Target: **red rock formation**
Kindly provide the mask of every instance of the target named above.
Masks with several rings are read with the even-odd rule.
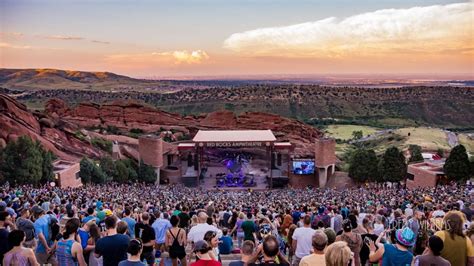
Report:
[[[0,145],[10,141],[14,141],[20,136],[28,136],[42,144],[44,148],[51,151],[60,158],[65,160],[76,161],[85,155],[90,156],[100,156],[102,152],[93,147],[88,143],[75,138],[69,131],[61,128],[54,128],[55,124],[53,118],[43,115],[39,118],[25,108],[27,107],[4,94],[0,94]],[[55,110],[55,114],[59,110],[57,106],[49,105],[50,110]],[[63,125],[67,128],[68,123],[64,121]],[[42,123],[38,122],[42,119]]]

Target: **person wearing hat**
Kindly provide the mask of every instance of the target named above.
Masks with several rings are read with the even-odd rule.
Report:
[[[206,241],[202,240],[198,240],[198,241],[194,243],[194,252],[197,258],[197,262],[191,263],[191,266],[219,266],[223,265],[219,262],[213,259],[209,253],[212,249]]]
[[[408,250],[415,244],[416,236],[410,228],[406,227],[402,229],[397,229],[395,232],[395,244],[384,243],[386,244],[380,244],[380,240],[382,239],[385,234],[381,234],[375,243],[371,240],[367,240],[366,245],[368,245],[370,250],[369,258],[370,262],[376,263],[382,260],[382,265],[411,265],[413,258],[413,254]],[[390,232],[387,229],[386,233]]]

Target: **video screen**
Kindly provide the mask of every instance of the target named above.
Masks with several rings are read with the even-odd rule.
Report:
[[[315,164],[315,162],[313,161],[293,161],[293,173],[299,175],[305,175],[314,174]]]

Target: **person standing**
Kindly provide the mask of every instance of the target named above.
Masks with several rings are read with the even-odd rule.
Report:
[[[423,254],[418,256],[414,258],[413,266],[433,265],[442,266],[451,266],[451,263],[445,259],[440,256],[442,251],[444,247],[443,240],[437,236],[433,235],[429,239],[427,248]]]
[[[23,231],[26,236],[26,241],[22,244],[26,247],[34,249],[36,248],[36,242],[34,238],[35,237],[34,226],[33,222],[30,219],[30,211],[26,208],[25,208],[21,210],[21,215],[15,222],[18,229]]]
[[[121,220],[125,222],[126,223],[128,227],[128,231],[127,233],[132,239],[135,238],[135,226],[136,222],[134,218],[131,217],[131,210],[128,208],[127,207],[124,211],[124,216]]]
[[[155,234],[155,248],[158,250],[163,251],[165,242],[166,233],[172,226],[170,222],[167,218],[167,213],[163,213],[163,218],[160,217],[160,211],[155,211],[155,215],[156,219],[152,225],[153,230],[154,228]]]
[[[216,227],[212,225],[207,224],[206,222],[208,217],[205,211],[200,211],[198,214],[197,218],[198,220],[198,224],[192,227],[189,232],[187,238],[188,242],[195,243],[200,240],[204,240],[204,235],[209,231],[213,231],[217,233],[218,237],[222,237],[222,231],[220,230]]]
[[[1,264],[5,266],[15,265],[36,266],[40,264],[37,261],[34,253],[32,249],[24,247],[24,243],[26,238],[24,232],[20,230],[14,230],[8,234],[8,242],[13,248],[5,254]]]
[[[117,265],[121,261],[127,259],[127,250],[130,240],[128,236],[121,234],[117,234],[116,225],[117,227],[117,218],[114,216],[109,216],[105,218],[106,236],[100,239],[96,242],[95,251],[95,256],[98,257],[103,256],[103,266],[113,266]]]
[[[83,250],[81,244],[76,241],[78,231],[80,223],[79,219],[73,218],[67,221],[65,225],[65,230],[63,234],[63,238],[57,242],[56,255],[57,260],[59,265],[76,265],[83,266],[87,265],[84,258],[83,254]]]
[[[169,251],[169,255],[172,260],[172,265],[177,266],[179,259],[181,266],[186,266],[187,262],[186,261],[186,254],[185,247],[187,242],[186,238],[186,234],[184,229],[178,227],[179,223],[179,219],[177,215],[173,215],[170,220],[172,227],[166,233],[165,242],[166,246]]]
[[[328,241],[327,235],[321,230],[316,230],[314,234],[313,233],[312,241],[313,253],[302,258],[299,264],[299,266],[308,266],[317,265],[324,266],[325,264],[325,256],[324,251],[327,245]]]
[[[129,243],[127,250],[127,253],[131,255],[130,256],[127,260],[123,260],[117,265],[120,266],[145,266],[147,265],[140,260],[142,251],[143,249],[143,244],[141,240],[139,239],[131,239]]]
[[[352,232],[353,229],[351,220],[347,219],[345,221],[344,219],[342,226],[343,226],[343,230],[342,234],[336,237],[336,242],[338,241],[342,241],[346,242],[350,249],[354,254],[354,259],[355,265],[360,265],[360,250],[362,249],[363,241],[362,243],[362,238],[360,234]],[[351,215],[348,216],[351,217]]]
[[[255,242],[256,236],[255,238],[256,228],[254,221],[252,219],[252,215],[249,211],[249,213],[247,213],[247,219],[243,222],[241,226],[243,231],[244,231],[244,241],[249,240]]]
[[[312,240],[315,230],[311,228],[311,216],[305,216],[303,222],[303,227],[297,228],[294,232],[292,238],[292,247],[296,254],[293,256],[292,263],[293,266],[298,266],[302,258],[307,255],[311,254],[312,244]]]
[[[140,260],[145,259],[149,265],[153,264],[155,259],[155,255],[153,251],[154,244],[156,238],[154,229],[149,225],[150,216],[148,212],[141,213],[141,221],[135,224],[134,234],[138,238],[142,240],[143,249],[142,251]]]
[[[233,261],[229,263],[229,266],[242,266],[247,265],[252,257],[254,250],[255,245],[254,242],[250,241],[244,241],[240,250],[241,255],[241,259],[238,261]]]
[[[34,215],[38,217],[34,223],[35,234],[38,240],[38,244],[36,250],[36,258],[40,264],[46,264],[50,263],[53,265],[58,265],[54,255],[51,254],[54,241],[53,241],[50,230],[51,226],[53,222],[57,222],[56,218],[52,215],[46,215],[44,209],[38,206],[34,206],[32,209]]]

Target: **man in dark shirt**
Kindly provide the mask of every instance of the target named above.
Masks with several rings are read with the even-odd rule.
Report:
[[[154,229],[150,226],[149,219],[150,221],[150,216],[148,212],[141,213],[141,221],[135,224],[135,236],[141,239],[143,243],[143,249],[140,260],[146,259],[147,263],[151,265],[154,263],[155,258],[153,250],[153,246],[155,241],[155,233]]]
[[[117,218],[114,216],[109,216],[105,218],[106,236],[102,238],[97,241],[95,249],[95,253],[96,257],[103,256],[103,266],[116,266],[121,261],[127,259],[127,251],[128,245],[130,240],[128,236],[123,234],[117,234],[116,226],[117,224]]]
[[[178,215],[180,221],[179,223],[179,227],[184,229],[187,230],[189,226],[189,223],[190,217],[188,213],[188,209],[187,207],[183,207],[181,212]]]
[[[1,211],[0,214],[0,261],[3,261],[4,254],[8,252],[9,248],[8,243],[8,236],[9,232],[7,228],[7,227],[11,226],[14,230],[15,228],[13,223],[12,223],[10,214],[6,211]]]
[[[255,224],[253,220],[252,222],[252,215],[249,211],[249,213],[247,213],[247,220],[242,223],[241,227],[244,232],[244,240],[256,241],[255,240],[255,231],[256,233]]]

